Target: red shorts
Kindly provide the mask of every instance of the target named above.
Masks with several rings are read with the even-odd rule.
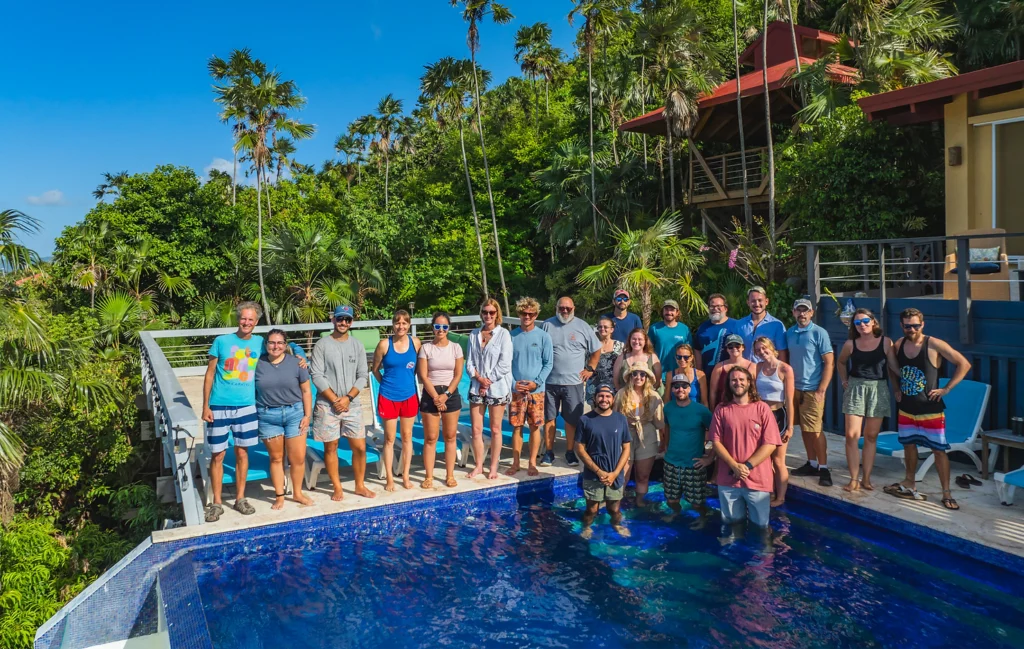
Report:
[[[419,400],[417,394],[403,401],[393,401],[386,398],[381,395],[378,395],[377,411],[380,418],[387,420],[402,418],[413,418],[417,416],[419,407]]]

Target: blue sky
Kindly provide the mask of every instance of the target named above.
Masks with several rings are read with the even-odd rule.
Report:
[[[95,203],[91,195],[104,172],[143,172],[165,163],[189,166],[201,173],[213,164],[231,160],[230,131],[218,119],[205,63],[211,55],[227,56],[232,49],[244,47],[297,83],[309,102],[300,118],[317,125],[316,137],[299,145],[298,160],[317,164],[334,155],[332,143],[354,117],[370,112],[389,91],[404,100],[407,111],[414,107],[423,66],[444,56],[468,56],[461,14],[446,0],[342,1],[297,3],[250,2],[236,5],[185,0],[177,3],[126,2],[115,0],[101,4],[65,2],[11,2],[5,8],[4,60],[0,65],[6,88],[0,97],[0,209],[17,208],[43,221],[43,230],[22,240],[46,257],[63,227],[80,220]],[[520,72],[513,59],[514,34],[518,26],[544,20],[552,26],[555,44],[572,53],[573,30],[565,19],[573,4],[568,0],[506,0],[516,17],[509,26],[484,25],[479,60],[499,81]]]

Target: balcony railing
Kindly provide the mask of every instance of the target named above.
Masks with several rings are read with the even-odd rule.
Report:
[[[735,152],[714,156],[704,156],[695,150],[690,165],[690,191],[691,203],[703,203],[739,199],[743,199],[743,164],[741,152]],[[766,147],[746,149],[746,170],[748,195],[752,197],[760,196],[765,192],[766,179],[763,173],[763,159],[766,154]]]

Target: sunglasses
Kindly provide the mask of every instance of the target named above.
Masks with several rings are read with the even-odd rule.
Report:
[[[533,318],[537,317],[538,314],[534,312],[519,312],[519,316],[522,318]]]
[[[738,349],[742,347],[743,347],[743,345],[738,343],[733,343],[726,346],[726,349]]]
[[[676,358],[680,360],[688,360],[692,358],[690,355],[676,354]]]
[[[353,322],[353,318],[345,316],[345,317],[336,318],[336,321],[342,323],[346,323],[350,324]]]
[[[861,319],[857,319],[853,321],[854,325],[858,325],[857,326],[870,324],[872,322],[870,318],[863,318]]]
[[[488,315],[492,316],[497,314],[497,311],[492,309],[493,310],[483,310],[481,311],[481,315]]]
[[[646,372],[640,371],[635,371],[631,373],[631,377],[634,378],[641,377],[645,377],[646,379],[647,375]]]
[[[671,385],[673,390],[684,389],[690,389],[690,384],[679,383],[675,383]]]
[[[626,302],[630,301],[630,297],[621,296],[614,298],[615,303],[616,302]]]
[[[436,331],[443,331],[447,332],[449,330],[450,326],[451,325],[445,324],[433,324],[433,329]]]
[[[920,330],[923,326],[923,324],[902,324],[902,328],[905,330]]]
[[[560,312],[572,312],[574,309],[574,307],[559,307],[556,309]]]

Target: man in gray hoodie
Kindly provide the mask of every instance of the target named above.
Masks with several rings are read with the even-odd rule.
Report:
[[[344,497],[339,476],[339,461],[337,453],[340,437],[345,436],[351,449],[356,494],[371,499],[377,494],[365,486],[366,460],[366,437],[361,406],[358,396],[368,377],[366,353],[362,344],[348,333],[355,316],[351,306],[340,306],[335,309],[333,318],[334,330],[331,335],[321,338],[313,348],[310,366],[312,380],[318,392],[313,419],[313,438],[324,443],[324,464],[334,488],[332,500],[339,501]]]

